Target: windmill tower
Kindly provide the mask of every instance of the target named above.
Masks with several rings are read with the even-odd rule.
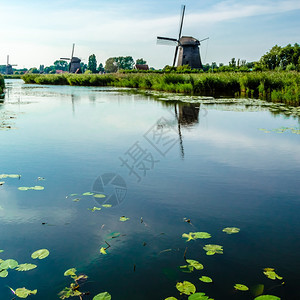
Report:
[[[9,55],[7,55],[7,58],[6,71],[5,70],[6,75],[12,75],[13,73],[13,68],[11,67],[16,66],[18,65],[14,64],[9,64]]]
[[[81,59],[77,58],[79,57],[74,57],[74,52],[75,44],[73,44],[71,58],[59,58],[62,60],[68,60],[70,61],[69,68],[69,73],[81,73],[81,67],[80,65]]]
[[[182,30],[184,18],[185,10],[185,6],[183,4],[180,19],[180,23],[178,39],[174,38],[163,37],[157,36],[157,43],[160,44],[172,45],[176,45],[174,58],[173,63],[173,68],[175,65],[178,54],[178,56],[177,66],[188,65],[193,69],[202,69],[202,63],[201,61],[199,47],[202,41],[207,40],[207,38],[200,40],[190,36],[182,36]],[[179,56],[178,52],[179,50]]]

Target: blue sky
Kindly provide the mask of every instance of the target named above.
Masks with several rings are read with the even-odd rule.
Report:
[[[131,55],[135,59],[143,57],[151,67],[160,68],[173,63],[174,47],[168,46],[156,45],[156,35],[178,37],[180,8],[182,4],[186,4],[186,13],[183,29],[183,35],[189,35],[201,39],[207,37],[211,38],[201,44],[201,55],[203,63],[220,62],[227,64],[232,57],[253,61],[257,60],[275,44],[284,46],[289,43],[300,43],[299,37],[300,27],[300,0],[218,0],[160,0],[147,1],[139,0],[124,1],[116,0],[89,0],[85,1],[63,0],[10,0],[0,0],[1,23],[0,28],[0,64],[6,64],[6,54],[10,54],[11,63],[16,63],[20,67],[37,67],[41,64],[49,65],[61,57],[70,56],[72,43],[76,43],[75,55],[87,62],[89,54],[95,54],[98,62],[105,63],[106,59],[113,56],[124,56]]]

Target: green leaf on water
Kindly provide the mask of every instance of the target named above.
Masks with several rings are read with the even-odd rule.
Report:
[[[222,230],[222,231],[227,233],[228,234],[232,234],[237,233],[241,230],[239,228],[233,227],[227,227]]]
[[[282,299],[276,296],[270,295],[262,295],[257,297],[253,300],[280,300]]]
[[[0,271],[0,277],[4,278],[8,276],[8,271],[5,269],[4,269]]]
[[[198,239],[207,239],[211,237],[211,235],[209,233],[205,232],[191,232],[187,234],[187,233],[182,234],[182,238],[187,238],[187,242],[191,240]]]
[[[90,192],[86,192],[81,195],[86,196],[91,196],[95,194],[91,192]]]
[[[18,190],[22,191],[33,190],[37,190],[39,191],[44,190],[44,187],[40,186],[36,186],[32,187],[19,187]]]
[[[113,206],[110,204],[103,204],[102,207],[109,208]]]
[[[234,287],[236,290],[244,291],[248,291],[249,289],[246,285],[240,284],[235,284]]]
[[[124,216],[122,216],[122,218],[121,216],[119,220],[123,222],[124,222],[130,219],[131,218],[128,218]]]
[[[209,277],[207,276],[201,276],[203,277],[199,278],[199,280],[206,283],[210,283],[214,281]]]
[[[71,268],[69,269],[64,272],[64,276],[77,276],[76,273],[77,272],[76,268]]]
[[[183,265],[185,266],[181,266],[179,267],[182,272],[186,273],[190,273],[195,269],[190,265]]]
[[[37,190],[44,190],[44,187],[42,186],[35,186],[30,189]]]
[[[165,300],[177,300],[177,298],[173,297],[169,297],[167,298],[163,299]]]
[[[208,255],[214,255],[215,253],[222,254],[223,254],[223,246],[211,244],[207,244],[209,245],[205,245],[203,248],[203,249],[208,252],[205,253]]]
[[[101,210],[102,209],[98,207],[94,207],[92,208],[88,208],[88,210],[91,210],[93,212]]]
[[[24,288],[19,288],[15,290],[15,294],[19,297],[22,298],[26,298],[30,295],[32,295],[30,294],[34,295],[38,292],[37,291],[36,289],[31,291],[32,290],[29,290],[23,287]]]
[[[15,269],[18,271],[28,271],[36,268],[38,266],[34,264],[30,264],[27,263],[23,264],[17,265],[19,266]]]
[[[189,240],[194,240],[195,239],[192,232],[188,233],[190,234],[183,233],[185,234],[182,234],[182,238],[187,238],[187,242],[191,241]]]
[[[46,258],[49,254],[49,251],[46,249],[42,249],[38,250],[32,253],[31,257],[34,259],[42,259]]]
[[[277,274],[276,273],[274,268],[265,268],[263,273],[270,279],[275,280],[277,277],[277,279],[281,280],[284,278],[282,277]]]
[[[186,261],[189,265],[193,267],[197,270],[202,270],[204,267],[202,264],[195,260],[187,259],[186,260]]]
[[[194,286],[191,282],[185,281],[183,282],[178,282],[176,285],[177,290],[181,293],[188,295],[194,294],[196,291],[196,289],[195,284]]]
[[[18,266],[18,262],[12,259],[9,259],[2,261],[0,265],[0,270],[3,269],[13,269],[17,267]]]
[[[98,294],[92,298],[94,299],[92,300],[111,300],[111,295],[107,292],[103,292],[99,294]]]
[[[71,201],[75,202],[78,202],[82,199],[78,198],[76,198]]]
[[[106,255],[107,253],[105,248],[103,247],[101,247],[100,252],[101,254]]]
[[[94,194],[93,196],[96,198],[104,198],[107,197],[103,194]]]
[[[30,187],[19,187],[18,190],[22,191],[26,191],[30,189]]]
[[[196,293],[188,297],[188,300],[209,300],[209,297],[204,294],[206,293]]]

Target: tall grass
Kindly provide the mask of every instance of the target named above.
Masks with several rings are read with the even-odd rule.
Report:
[[[3,92],[5,87],[4,78],[0,73],[0,96]]]
[[[46,75],[26,74],[21,77],[27,83],[63,85],[92,86],[110,86],[148,89],[192,95],[233,96],[237,95],[242,96],[257,97],[277,102],[282,102],[291,105],[300,105],[300,75],[296,72],[259,72],[243,73],[230,72],[226,73],[179,74],[131,73],[119,74],[121,73],[100,75],[90,74],[76,74]]]

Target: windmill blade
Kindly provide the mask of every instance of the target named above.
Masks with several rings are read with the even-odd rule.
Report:
[[[9,55],[7,55],[7,65],[9,65]]]
[[[209,39],[209,37],[208,37],[206,38],[205,38],[201,40],[199,40],[199,43],[201,43],[201,42]]]
[[[73,59],[74,51],[75,43],[73,43],[72,52],[69,66],[69,73],[71,71],[72,59]]]
[[[70,58],[60,58],[60,60],[70,60]]]
[[[182,31],[184,17],[185,11],[185,5],[182,5],[181,12],[181,18],[180,22],[179,33],[178,40],[180,40]]]
[[[175,67],[177,55],[179,46],[177,44],[175,51],[175,53],[173,63],[173,67]]]
[[[169,45],[173,46],[178,44],[178,40],[173,38],[161,37],[157,37],[157,44],[162,45]]]

